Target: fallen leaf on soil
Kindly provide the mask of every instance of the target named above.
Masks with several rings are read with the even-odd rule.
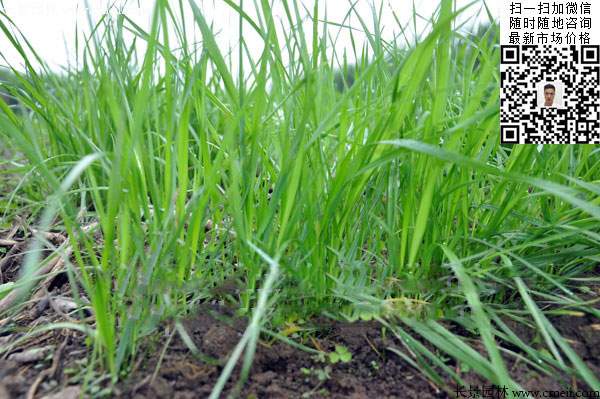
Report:
[[[7,389],[2,382],[1,384],[0,382],[0,399],[10,399],[9,393]]]
[[[38,361],[43,359],[47,354],[50,351],[54,348],[54,345],[49,345],[47,346],[29,349],[25,351],[21,352],[15,353],[9,356],[8,359],[19,363],[26,363]]]
[[[70,299],[62,297],[55,297],[51,299],[52,307],[60,313],[67,314],[74,310],[78,308],[77,303]]]
[[[81,391],[80,387],[78,386],[70,386],[56,393],[44,396],[40,399],[75,399],[79,398]]]

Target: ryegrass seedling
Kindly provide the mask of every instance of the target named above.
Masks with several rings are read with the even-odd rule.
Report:
[[[53,225],[69,235],[74,289],[90,301],[96,326],[63,325],[88,331],[93,349],[88,368],[107,371],[115,382],[130,365],[144,340],[163,319],[187,315],[201,296],[193,287],[211,287],[232,275],[242,282],[239,311],[253,319],[212,392],[217,397],[244,352],[242,380],[247,376],[260,332],[310,350],[268,327],[267,320],[284,320],[290,312],[304,319],[323,313],[378,320],[402,342],[403,348],[389,348],[441,386],[447,374],[461,384],[462,376],[413,336],[427,339],[445,356],[450,356],[491,381],[516,386],[505,365],[506,356],[521,358],[541,372],[573,372],[593,387],[599,383],[552,325],[549,316],[558,312],[599,313],[579,297],[572,283],[598,263],[600,204],[600,152],[591,146],[507,146],[499,144],[498,24],[491,17],[476,35],[457,28],[455,18],[487,5],[479,0],[458,9],[452,0],[443,0],[431,14],[427,31],[419,35],[416,10],[397,38],[388,41],[380,33],[382,9],[372,8],[371,19],[350,6],[342,24],[328,23],[317,2],[305,10],[311,27],[305,31],[301,4],[296,0],[281,1],[290,29],[280,32],[268,0],[256,1],[256,16],[247,10],[247,2],[224,1],[240,16],[239,68],[236,75],[226,52],[220,48],[206,16],[196,2],[156,0],[148,31],[123,14],[89,22],[91,34],[77,38],[80,62],[58,74],[49,70],[6,13],[0,13],[0,33],[21,54],[25,70],[11,69],[15,77],[0,84],[26,111],[19,114],[0,100],[0,141],[29,162],[13,170],[25,177],[10,195],[11,210],[0,210],[4,222],[16,214],[13,197],[29,204],[21,210],[41,231]],[[507,327],[506,318],[540,328],[543,348],[538,350],[523,342]],[[488,355],[483,355],[437,320],[442,315],[481,337]],[[354,66],[336,49],[334,30],[350,32]],[[243,37],[251,29],[265,42],[261,52],[253,53]],[[202,45],[191,43],[187,32],[192,21],[202,35]],[[0,287],[3,300],[31,279]],[[40,253],[28,256],[26,271],[36,272]],[[363,49],[357,43],[358,31],[368,37]],[[98,234],[80,226],[97,222]],[[520,349],[520,354],[501,347],[507,342]],[[537,306],[538,299],[549,302],[553,309]],[[138,54],[137,42],[145,42],[145,52]],[[340,92],[334,76],[343,74]],[[71,184],[56,190],[68,175]]]

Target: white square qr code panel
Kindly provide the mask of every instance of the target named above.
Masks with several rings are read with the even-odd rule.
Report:
[[[501,28],[501,59],[500,130],[502,143],[525,144],[600,144],[600,17],[600,1],[557,1],[524,0],[520,1],[503,0],[498,2]]]

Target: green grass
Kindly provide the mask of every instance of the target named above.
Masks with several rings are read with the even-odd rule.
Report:
[[[326,48],[338,26],[318,27],[323,16],[312,10],[312,32],[302,31],[300,5],[294,0],[283,1],[289,25],[297,27],[278,37],[268,1],[260,1],[260,21],[240,12],[240,55],[252,66],[235,77],[202,12],[191,2],[193,17],[203,36],[201,51],[189,44],[182,21],[182,5],[156,0],[150,29],[146,32],[124,15],[94,22],[95,34],[77,41],[84,54],[81,70],[69,69],[60,75],[31,67],[37,56],[24,39],[12,34],[10,17],[0,15],[2,34],[24,55],[27,71],[13,71],[18,81],[3,86],[30,111],[17,115],[0,100],[0,140],[27,159],[27,167],[15,168],[25,178],[0,216],[6,224],[25,207],[30,223],[68,233],[72,257],[66,261],[74,296],[89,298],[96,323],[87,327],[93,349],[88,367],[108,372],[114,381],[125,377],[141,343],[163,320],[193,312],[193,304],[211,297],[211,287],[230,277],[240,283],[239,313],[251,316],[251,324],[234,354],[249,368],[260,329],[276,331],[286,321],[325,313],[347,318],[376,317],[407,344],[414,356],[402,355],[440,384],[441,373],[459,378],[439,357],[413,338],[419,335],[494,383],[515,386],[502,357],[499,342],[510,342],[535,369],[548,374],[561,370],[599,389],[599,381],[549,322],[549,311],[576,309],[598,315],[598,311],[582,301],[572,283],[600,261],[600,153],[594,146],[503,146],[499,144],[499,26],[492,18],[479,35],[462,35],[453,22],[458,13],[473,14],[484,2],[456,11],[452,1],[443,0],[431,18],[431,32],[417,43],[384,40],[377,27],[367,32],[369,51],[355,48],[357,63],[352,67]],[[506,319],[535,324],[543,336],[545,350],[521,341],[505,324]],[[21,283],[1,288],[27,294],[40,259],[38,239],[27,258]],[[449,318],[481,337],[488,354],[479,353],[438,321]],[[262,53],[251,55],[243,39],[245,30],[256,30],[266,45]],[[145,54],[138,54],[133,43],[124,39],[125,30],[148,45]],[[341,91],[339,73],[351,71],[350,84]],[[227,367],[212,396],[217,397],[232,369]],[[203,227],[210,218],[214,227],[208,234]],[[370,24],[361,19],[361,29],[368,30]],[[4,312],[18,312],[21,304]],[[82,228],[96,222],[97,228]]]

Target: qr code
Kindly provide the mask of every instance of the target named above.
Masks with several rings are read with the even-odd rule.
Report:
[[[502,45],[501,53],[501,143],[528,144],[600,144],[600,46],[594,45],[548,46],[538,45]]]

